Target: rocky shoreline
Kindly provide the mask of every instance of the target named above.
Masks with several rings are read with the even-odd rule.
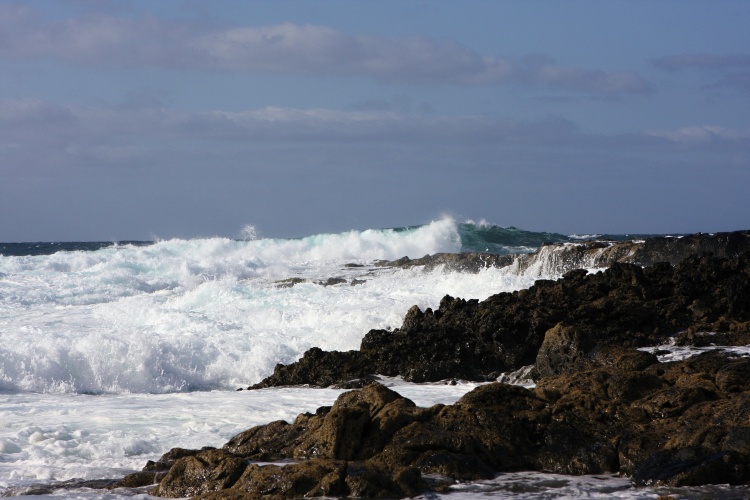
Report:
[[[533,470],[572,474],[622,473],[640,485],[750,484],[750,358],[738,358],[718,350],[677,362],[659,362],[656,356],[636,348],[659,345],[670,339],[686,345],[750,345],[750,231],[618,243],[594,242],[558,247],[550,245],[527,257],[445,254],[415,260],[404,259],[380,265],[443,265],[468,272],[486,266],[531,265],[545,252],[554,252],[574,269],[591,262],[607,263],[607,270],[595,274],[573,269],[557,281],[539,280],[528,290],[497,294],[482,302],[445,297],[437,310],[410,308],[400,329],[369,331],[358,351],[329,352],[311,348],[297,363],[277,366],[273,374],[252,389],[288,385],[362,387],[342,394],[333,406],[302,414],[292,423],[277,421],[237,434],[220,449],[174,450],[110,487],[134,487],[156,484],[149,493],[166,497],[237,498],[323,496],[410,496],[429,491],[442,491],[456,481],[484,479],[502,471]],[[378,375],[399,376],[414,383],[456,378],[490,382],[506,372],[532,365],[536,386],[533,390],[492,381],[467,394],[454,404],[423,408],[374,381]]]
[[[750,250],[750,231],[670,238],[655,238],[640,242],[548,245],[527,256],[489,256],[482,254],[441,254],[413,260],[406,258],[380,265],[433,267],[440,265],[469,272],[485,265],[529,265],[554,251],[556,268],[566,269],[565,262],[574,268],[557,281],[539,280],[527,290],[496,294],[481,302],[444,296],[437,310],[410,308],[400,328],[393,330],[372,330],[364,336],[359,351],[325,352],[317,348],[309,349],[297,363],[276,366],[273,374],[249,389],[291,385],[358,387],[372,380],[374,375],[399,376],[416,383],[455,378],[478,381],[495,380],[499,374],[535,364],[538,377],[586,367],[590,357],[609,345],[638,347],[658,345],[679,334],[679,342],[691,344],[699,342],[700,332],[719,332],[726,345],[741,345],[750,342],[747,294],[747,254]],[[604,272],[590,275],[580,266],[610,265]]]

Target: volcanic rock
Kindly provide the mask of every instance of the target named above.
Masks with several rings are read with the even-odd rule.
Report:
[[[319,386],[346,384],[353,380],[368,380],[377,375],[400,376],[415,383],[457,378],[479,381],[495,379],[499,374],[534,364],[539,376],[576,371],[596,364],[597,356],[606,356],[609,348],[655,346],[678,334],[681,342],[688,343],[693,339],[705,340],[701,332],[716,332],[726,344],[737,344],[750,337],[750,252],[733,258],[721,258],[709,255],[687,257],[675,266],[663,263],[644,268],[631,264],[615,263],[603,272],[590,274],[583,270],[569,271],[559,281],[539,280],[527,290],[496,294],[481,302],[444,296],[437,310],[412,307],[407,313],[401,327],[395,330],[372,330],[364,336],[359,351],[326,352],[313,347],[300,360],[289,365],[277,365],[272,375],[251,388],[304,384]]]
[[[750,339],[750,253],[740,253],[748,245],[748,231],[615,245],[591,243],[560,252],[551,247],[542,251],[575,257],[571,263],[604,255],[649,264],[645,269],[633,263],[615,262],[604,272],[569,271],[559,281],[539,280],[529,290],[497,294],[482,302],[444,297],[437,310],[410,308],[399,330],[370,330],[358,351],[334,352],[311,349],[296,363],[276,366],[273,375],[254,387],[294,384],[365,386],[340,395],[333,406],[298,415],[294,422],[278,421],[248,429],[229,440],[221,449],[173,450],[119,482],[106,481],[94,487],[134,487],[156,482],[150,493],[157,496],[238,499],[269,497],[402,497],[446,489],[453,482],[491,478],[497,472],[530,470],[569,474],[618,473],[631,476],[637,485],[686,486],[709,484],[750,485],[750,361],[716,349],[679,362],[660,363],[655,355],[635,349],[675,338],[681,343],[706,345],[715,340],[737,344]],[[423,408],[373,380],[379,374],[421,381],[460,378],[487,381],[503,372],[534,364],[537,380],[534,390],[495,382],[479,386],[453,404]]]
[[[452,404],[419,409],[412,401],[377,383],[341,394],[333,406],[299,415],[293,423],[279,421],[250,429],[232,438],[221,450],[206,450],[177,459],[151,494],[174,497],[208,494],[202,498],[256,498],[270,494],[281,499],[308,496],[411,496],[431,490],[441,490],[454,481],[486,479],[502,471],[533,470],[570,474],[622,473],[632,476],[635,484],[677,486],[708,484],[750,484],[750,391],[744,377],[750,361],[714,350],[680,362],[660,363],[631,349],[621,348],[601,353],[586,370],[541,378],[534,390],[498,383],[483,384]],[[294,463],[260,466],[253,461],[290,461]],[[435,484],[436,475],[445,479]]]

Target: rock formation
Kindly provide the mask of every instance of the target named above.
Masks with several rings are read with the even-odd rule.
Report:
[[[599,351],[611,345],[640,347],[657,345],[678,334],[681,343],[699,343],[705,332],[719,333],[724,344],[746,344],[750,338],[750,253],[731,258],[722,258],[709,255],[687,257],[674,266],[664,263],[643,268],[633,264],[616,263],[601,273],[589,274],[584,270],[569,271],[559,281],[539,280],[530,289],[494,295],[481,302],[444,296],[437,310],[421,310],[415,306],[408,311],[401,327],[393,331],[372,330],[364,336],[359,351],[326,352],[314,347],[295,363],[276,366],[273,374],[251,388],[291,385],[354,387],[357,380],[371,380],[374,375],[401,376],[409,381],[423,382],[454,378],[481,381],[496,379],[499,374],[535,364],[539,375],[549,375],[584,368]]]
[[[321,407],[315,414],[303,413],[292,423],[279,421],[250,429],[230,439],[222,449],[176,450],[159,462],[172,465],[150,494],[169,497],[234,498],[325,496],[410,496],[430,490],[441,491],[457,480],[486,479],[501,471],[536,470],[568,474],[592,474],[618,472],[630,475],[637,484],[679,486],[706,484],[748,484],[750,473],[750,358],[733,358],[720,352],[709,352],[681,362],[659,363],[653,355],[625,348],[613,348],[584,371],[542,378],[534,390],[497,383],[482,385],[453,404],[419,408],[413,402],[377,383],[341,395],[332,407]],[[257,465],[254,461],[288,463]]]
[[[445,489],[456,481],[486,479],[501,471],[535,470],[569,474],[623,473],[641,485],[686,486],[708,484],[750,484],[750,360],[716,350],[683,361],[659,363],[655,355],[635,348],[658,345],[671,338],[682,344],[704,345],[712,341],[743,346],[750,340],[750,253],[742,252],[749,243],[748,232],[639,243],[581,247],[573,252],[609,252],[620,257],[605,271],[592,274],[576,269],[557,281],[540,280],[528,290],[497,294],[482,302],[445,297],[437,310],[410,308],[400,329],[369,331],[359,351],[329,352],[311,348],[297,363],[276,366],[274,374],[253,388],[298,385],[363,387],[340,395],[334,405],[299,415],[293,423],[279,421],[251,428],[228,441],[221,449],[174,450],[114,486],[156,485],[149,493],[164,497],[237,498],[325,496],[403,497]],[[470,392],[454,404],[423,408],[374,381],[378,375],[399,375],[416,382],[455,378],[486,380],[526,365],[533,365],[538,385],[532,390],[491,381]]]

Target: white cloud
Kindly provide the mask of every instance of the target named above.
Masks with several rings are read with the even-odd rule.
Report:
[[[216,158],[235,152],[268,148],[328,148],[328,144],[336,144],[335,149],[347,150],[351,147],[409,146],[430,150],[447,147],[563,145],[573,147],[582,140],[577,128],[570,122],[558,119],[524,122],[474,115],[413,114],[393,111],[343,111],[320,108],[303,109],[268,107],[237,112],[217,111],[196,113],[163,108],[62,106],[34,100],[0,100],[0,150],[7,153],[0,170],[33,168],[54,169],[62,165],[90,165],[95,168],[111,165],[157,165],[163,156],[183,155]]]
[[[36,17],[6,9],[0,12],[0,30],[7,34],[0,42],[0,57],[20,59],[27,58],[56,58],[75,65],[99,68],[153,68],[175,70],[246,72],[267,74],[363,76],[390,83],[454,84],[461,85],[497,85],[510,83],[546,86],[603,95],[650,92],[650,85],[636,72],[589,70],[560,64],[548,58],[520,61],[494,56],[484,56],[450,41],[439,41],[423,36],[394,38],[376,35],[349,35],[329,27],[288,23],[258,27],[244,26],[224,27],[180,21],[165,21],[153,17],[133,18],[97,15],[54,21],[44,21]]]

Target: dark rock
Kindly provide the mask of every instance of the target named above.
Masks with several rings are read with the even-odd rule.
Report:
[[[149,460],[142,470],[145,471],[163,471],[167,470],[179,459],[184,457],[196,455],[202,451],[213,449],[209,447],[205,447],[199,450],[197,449],[192,449],[174,448],[160,457],[156,462]]]
[[[689,257],[696,256],[706,253],[710,253],[718,257],[732,258],[746,252],[750,251],[750,231],[737,231],[710,234],[700,233],[682,236],[678,238],[670,237],[658,237],[648,238],[641,244],[637,246],[629,261],[644,266],[649,266],[659,262],[668,262],[675,264]]]
[[[658,241],[643,245],[588,244],[568,252],[549,246],[539,250],[558,257],[566,252],[578,262],[611,254],[621,260],[654,259],[665,252],[673,252],[673,264],[657,263],[645,268],[619,261],[597,275],[574,269],[557,282],[541,280],[528,290],[495,295],[482,302],[444,297],[437,310],[410,308],[399,330],[372,330],[364,337],[359,351],[331,352],[311,348],[296,364],[277,365],[272,376],[252,388],[300,384],[361,386],[378,375],[400,375],[415,382],[462,378],[484,380],[533,363],[538,379],[535,390],[497,383],[482,385],[452,404],[422,408],[375,382],[339,396],[334,406],[299,415],[293,423],[279,421],[250,429],[232,438],[221,450],[174,450],[146,467],[149,473],[165,474],[151,494],[176,497],[200,495],[204,498],[296,498],[304,496],[412,496],[459,481],[483,479],[502,471],[537,470],[570,474],[622,473],[632,475],[637,484],[684,486],[706,484],[750,484],[750,362],[719,351],[708,352],[680,362],[659,363],[654,355],[634,348],[656,345],[677,334],[682,342],[703,342],[705,338],[732,338],[739,342],[750,328],[750,254],[733,255],[748,243],[747,231],[737,236],[716,235]],[[693,251],[711,249],[721,255],[686,255],[679,244]],[[299,463],[261,466],[248,461],[291,461]],[[132,484],[150,479],[145,475],[127,479]],[[392,265],[411,265],[409,258]]]
[[[223,450],[206,450],[193,455],[177,459],[159,485],[149,491],[150,495],[176,498],[196,496],[200,494],[230,488],[240,477],[247,466],[247,461]]]
[[[639,485],[682,487],[680,486],[696,486],[706,484],[727,484],[734,485],[746,483],[750,477],[750,465],[747,461],[747,456],[743,456],[730,452],[707,453],[699,448],[692,447],[688,448],[663,450],[655,454],[643,463],[636,471],[634,475],[634,482]]]
[[[274,282],[275,288],[290,288],[298,284],[308,282],[304,278],[293,277]]]
[[[23,496],[51,495],[57,492],[82,488],[99,489],[112,489],[117,481],[108,479],[85,480],[81,479],[71,479],[71,480],[49,483],[41,483],[15,488],[6,489],[2,493],[2,497]]]
[[[505,267],[513,264],[516,256],[510,255],[502,255],[483,253],[439,253],[431,255],[427,255],[421,258],[413,259],[406,257],[393,261],[378,261],[374,264],[379,267],[397,267],[408,268],[420,266],[424,266],[426,271],[430,271],[440,266],[444,266],[445,271],[466,272],[476,273],[483,269],[491,267]]]
[[[746,358],[732,362],[721,368],[716,374],[715,379],[717,387],[722,391],[727,392],[738,392],[750,390],[750,359]]]
[[[347,492],[345,482],[346,463],[341,461],[335,461],[315,460],[281,466],[273,465],[264,466],[252,465],[248,466],[244,473],[235,484],[233,489],[249,494],[256,498],[270,496],[285,498],[299,498],[313,496],[344,496]]]
[[[320,281],[315,283],[324,286],[330,286],[347,283],[347,280],[343,278],[339,277],[331,277],[326,280],[327,281]]]
[[[535,366],[538,376],[547,376],[565,372],[581,370],[591,365],[588,353],[594,349],[594,338],[580,329],[561,323],[559,323],[545,332],[544,339],[538,351]]]
[[[311,385],[326,387],[338,383],[342,384],[355,379],[371,376],[364,357],[357,351],[338,352],[340,351],[327,352],[317,348],[312,348],[306,351],[301,359],[295,363],[288,365],[277,364],[272,375],[259,383],[252,385],[247,389],[257,389],[285,385]]]
[[[739,341],[750,328],[750,253],[728,259],[711,256],[687,257],[677,265],[659,264],[644,268],[631,264],[616,263],[602,273],[590,274],[583,270],[569,271],[559,281],[540,280],[527,290],[496,294],[483,301],[443,297],[437,310],[410,308],[400,328],[393,330],[372,330],[364,336],[359,351],[326,353],[314,347],[292,365],[276,365],[273,375],[251,388],[291,385],[328,386],[379,375],[401,376],[410,381],[425,382],[456,378],[485,381],[534,363],[539,377],[599,366],[612,349],[656,345],[681,332],[698,332],[720,327]],[[652,356],[631,354],[630,362],[652,364]]]
[[[501,471],[536,470],[568,474],[631,473],[638,484],[681,486],[704,484],[750,484],[750,388],[730,382],[723,390],[718,380],[730,380],[744,369],[744,362],[722,353],[707,353],[681,362],[655,363],[631,350],[613,348],[599,353],[590,369],[541,378],[534,390],[497,383],[483,384],[452,404],[422,408],[379,383],[341,394],[333,406],[299,415],[293,423],[279,421],[250,429],[232,438],[221,450],[206,450],[191,454],[181,449],[171,454],[178,458],[152,494],[177,497],[201,494],[206,498],[251,498],[269,495],[284,499],[306,496],[412,496],[459,481],[486,479]],[[299,461],[288,465],[247,465],[252,460]]]
[[[488,267],[501,267],[514,266],[520,273],[535,268],[548,270],[554,269],[561,273],[574,269],[607,267],[617,262],[635,264],[639,266],[650,266],[665,262],[674,265],[689,257],[711,254],[723,258],[733,258],[743,253],[750,252],[750,231],[735,231],[735,232],[707,234],[700,233],[678,237],[651,237],[641,241],[585,241],[578,243],[546,243],[532,254],[501,255],[477,253],[440,254],[428,255],[418,259],[411,259],[407,257],[392,261],[377,261],[375,266],[401,267],[405,268],[423,266],[428,271],[442,265],[448,271],[475,272]]]
[[[128,475],[124,478],[116,482],[109,487],[110,489],[119,488],[135,488],[153,485],[161,481],[166,474],[166,472],[142,471],[134,473]]]

